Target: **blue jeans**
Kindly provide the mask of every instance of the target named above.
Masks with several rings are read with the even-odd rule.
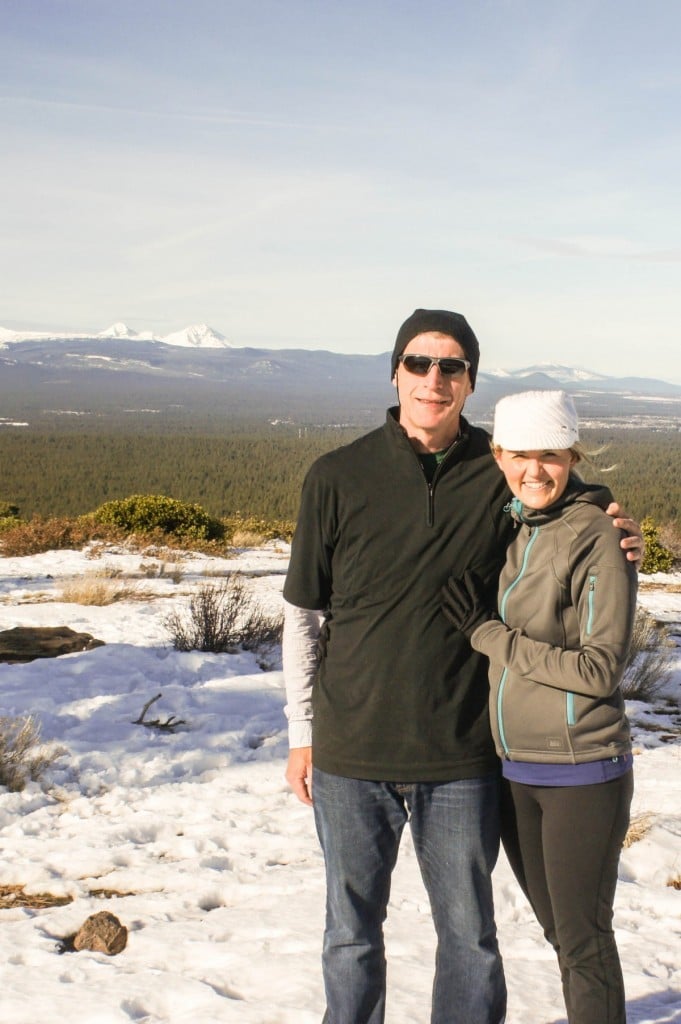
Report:
[[[432,1003],[431,1024],[501,1024],[505,1016],[506,990],[495,929],[491,875],[499,851],[499,784],[496,775],[445,783],[393,783],[358,780],[328,774],[313,768],[313,801],[316,825],[326,864],[327,916],[322,960],[327,1002],[324,1024],[382,1024],[385,1015],[386,969],[383,929],[390,893],[391,878],[404,825],[409,820],[417,858],[430,903],[438,941]]]

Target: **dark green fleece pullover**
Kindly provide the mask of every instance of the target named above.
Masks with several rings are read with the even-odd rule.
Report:
[[[479,776],[495,769],[497,763],[489,727],[487,663],[451,625],[441,609],[440,590],[450,574],[472,567],[488,584],[492,599],[513,527],[503,509],[509,496],[504,479],[492,459],[487,433],[462,421],[462,432],[440,464],[430,484],[394,410],[389,410],[385,426],[317,459],[306,476],[284,595],[286,601],[304,608],[326,610],[322,656],[313,691],[313,762],[321,770],[349,777],[389,781],[442,781]]]

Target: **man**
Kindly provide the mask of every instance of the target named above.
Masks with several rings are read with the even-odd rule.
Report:
[[[383,928],[401,833],[408,819],[438,938],[431,1024],[499,1024],[504,1020],[506,992],[494,921],[491,876],[499,848],[497,766],[487,714],[487,663],[451,625],[440,607],[440,590],[450,575],[473,569],[493,594],[513,525],[504,508],[510,493],[493,461],[486,432],[470,425],[462,415],[465,400],[474,389],[479,357],[478,340],[463,315],[447,311],[418,309],[399,328],[390,367],[400,405],[388,411],[386,425],[317,460],[306,475],[285,588],[284,672],[287,686],[290,750],[287,778],[298,798],[312,806],[326,864],[327,915],[323,954],[327,1024],[382,1024],[385,1011],[385,963]],[[627,538],[622,545],[635,550],[639,538]]]

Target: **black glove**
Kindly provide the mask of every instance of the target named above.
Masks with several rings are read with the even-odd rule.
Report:
[[[467,570],[464,574],[463,578],[451,576],[442,589],[442,604],[444,613],[458,631],[462,632],[469,640],[476,628],[484,622],[496,617],[495,612],[488,606],[483,584],[479,577]]]

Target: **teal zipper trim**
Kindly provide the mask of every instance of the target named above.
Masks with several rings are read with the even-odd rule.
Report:
[[[501,618],[505,623],[505,612],[507,600],[513,589],[518,585],[526,570],[531,550],[539,534],[539,528],[534,528],[525,550],[521,567],[515,579],[506,590],[500,603],[499,613]],[[503,719],[502,703],[504,690],[509,669],[504,668],[500,682],[497,698],[497,717],[500,739],[504,752],[508,755],[509,749],[506,740]]]
[[[595,611],[595,593],[597,578],[594,574],[589,577],[588,589],[587,612],[586,635],[590,635],[592,631]],[[566,692],[566,709],[567,725],[574,726],[576,721],[575,714],[575,695],[571,692]]]
[[[567,723],[570,727],[575,725],[575,695],[571,692],[566,692],[566,707]]]
[[[587,626],[586,629],[587,635],[591,634],[593,626],[594,613],[595,609],[595,592],[597,577],[592,575],[589,579],[588,606]]]
[[[499,612],[501,618],[505,623],[505,611],[508,597],[513,590],[519,583],[523,576],[526,570],[529,558],[530,552],[539,534],[539,528],[535,528],[531,536],[526,547],[523,557],[523,561],[520,569],[515,579],[506,590],[501,601]]]
[[[506,680],[508,673],[508,669],[504,668],[501,678],[497,698],[497,716],[500,740],[505,753],[510,753],[507,745],[503,723],[502,701]]]

